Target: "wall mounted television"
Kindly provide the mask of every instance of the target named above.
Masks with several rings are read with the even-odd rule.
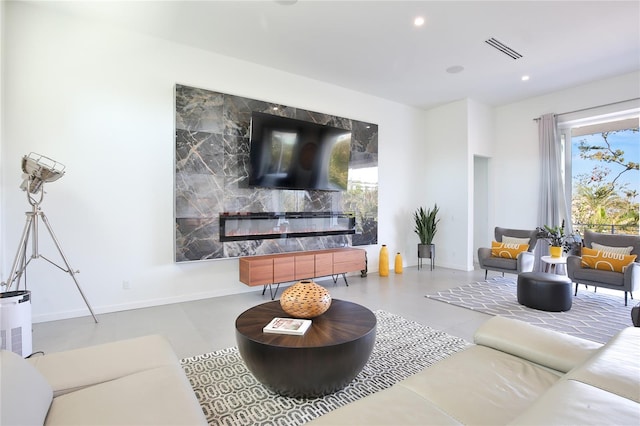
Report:
[[[248,186],[253,187],[305,190],[347,191],[348,170],[350,155],[351,131],[326,125],[253,111],[251,119],[250,132],[250,165]]]

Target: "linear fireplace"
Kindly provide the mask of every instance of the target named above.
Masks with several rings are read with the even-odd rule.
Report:
[[[348,212],[287,212],[235,213],[225,212],[219,214],[220,242],[285,238],[355,234],[355,214]]]

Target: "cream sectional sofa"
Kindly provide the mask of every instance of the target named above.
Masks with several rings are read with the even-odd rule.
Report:
[[[520,425],[640,425],[640,328],[629,327],[623,330],[604,345],[541,328],[519,321],[494,316],[478,329],[473,338],[476,344],[383,391],[373,394],[320,417],[309,424],[315,425]]]
[[[155,335],[29,358],[25,360],[13,352],[0,351],[0,426],[24,425],[203,425],[207,424],[203,412],[172,348],[163,337]]]

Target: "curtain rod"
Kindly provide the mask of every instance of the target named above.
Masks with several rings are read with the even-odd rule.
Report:
[[[593,109],[610,106],[637,100],[640,100],[640,98],[636,97],[637,98],[633,98],[625,100],[610,103],[591,107],[561,113],[555,114],[554,113],[554,117],[557,117],[563,115],[579,112],[587,111]],[[533,119],[535,121],[539,121],[542,117],[538,117]]]

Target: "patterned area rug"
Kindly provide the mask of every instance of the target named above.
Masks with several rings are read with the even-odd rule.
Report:
[[[518,319],[533,324],[597,342],[604,343],[620,330],[633,325],[630,317],[631,307],[636,304],[632,299],[625,308],[623,293],[618,296],[604,294],[600,290],[594,294],[592,286],[587,289],[582,285],[579,289],[578,294],[573,300],[571,310],[564,312],[548,312],[532,309],[521,305],[517,302],[516,277],[496,277],[484,282],[477,282],[433,294],[426,297],[484,313]]]
[[[283,397],[272,392],[258,382],[248,370],[241,358],[236,347],[180,360],[210,425],[300,425],[339,407],[391,386],[395,383],[465,348],[469,343],[464,340],[384,311],[376,311],[377,323],[376,343],[369,361],[359,375],[345,388],[335,393],[321,398],[303,399]]]

